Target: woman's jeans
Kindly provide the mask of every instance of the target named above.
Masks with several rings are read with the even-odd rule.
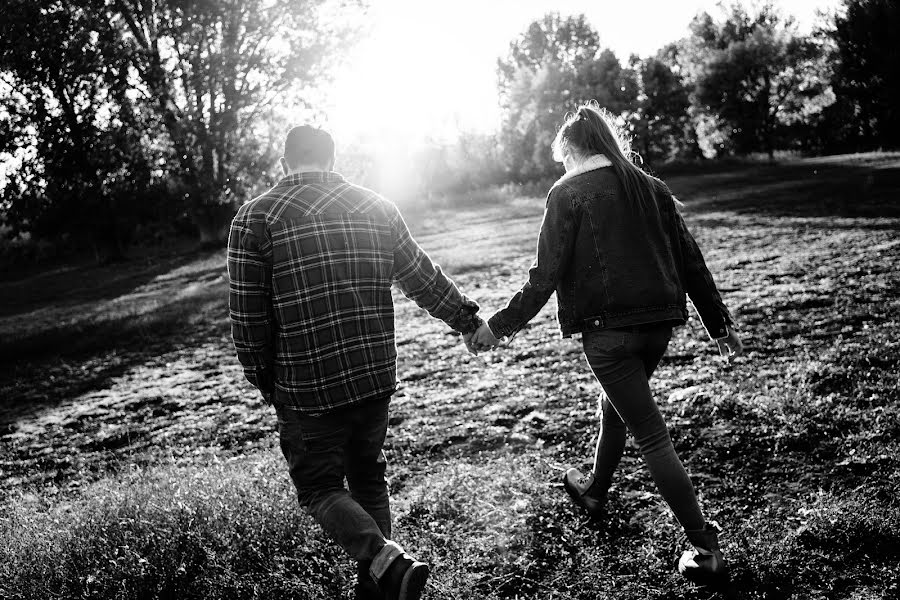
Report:
[[[333,539],[359,562],[371,561],[385,545],[391,534],[391,518],[387,485],[385,478],[386,462],[382,449],[387,431],[389,397],[334,410],[319,416],[312,416],[284,407],[276,406],[281,449],[288,463],[290,475],[297,491],[299,502]],[[346,477],[349,490],[343,485]]]
[[[673,330],[668,326],[641,326],[631,328],[590,331],[583,333],[583,347],[588,362],[603,389],[601,428],[596,447],[594,471],[596,489],[605,493],[610,487],[613,474],[624,452],[626,428],[631,431],[659,491],[685,530],[703,529],[705,521],[689,478],[675,451],[666,426],[658,407],[651,394],[648,381],[666,350]]]

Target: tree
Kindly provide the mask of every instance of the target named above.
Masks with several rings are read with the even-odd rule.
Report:
[[[665,160],[681,156],[696,157],[699,153],[693,122],[689,112],[690,104],[688,88],[683,81],[664,60],[654,57],[642,60],[632,56],[631,68],[639,73],[640,91],[636,110],[630,115],[629,122],[635,138],[634,146],[646,161]]]
[[[554,63],[564,70],[576,70],[584,63],[594,60],[600,46],[599,34],[590,26],[584,15],[562,17],[557,13],[548,13],[542,19],[532,22],[524,33],[510,43],[507,57],[498,59],[498,87],[501,103],[505,101],[511,87],[517,78],[517,72],[524,67],[536,72],[545,64]]]
[[[327,79],[328,71],[325,59],[347,40],[348,29],[335,21],[325,21],[322,10],[328,0],[94,0],[113,22],[127,32],[125,46],[141,84],[142,91],[153,100],[177,159],[168,169],[190,208],[205,244],[223,240],[236,202],[246,197],[259,175],[274,159],[264,128],[277,104],[288,106],[308,100],[307,92]]]
[[[715,152],[730,151],[741,153],[764,151],[772,156],[776,148],[792,144],[783,137],[790,125],[802,119],[810,119],[827,104],[828,82],[821,77],[819,47],[810,40],[800,36],[792,19],[783,17],[767,2],[754,14],[750,14],[739,4],[731,5],[723,21],[716,21],[707,13],[700,14],[691,24],[692,35],[683,49],[693,86],[693,100],[699,131],[708,139],[716,137],[715,147],[707,146],[707,150]]]
[[[93,11],[59,2],[35,3],[19,0],[7,0],[1,5],[7,29],[0,42],[0,93],[4,104],[0,117],[0,155],[17,162],[19,167],[10,172],[0,194],[4,220],[14,234],[27,231],[59,240],[60,235],[92,244],[100,262],[119,259],[141,213],[152,209],[153,197],[158,197],[150,152],[145,152],[140,138],[142,133],[152,138],[155,125],[128,91],[128,62],[118,51],[119,34]]]
[[[39,3],[16,0],[0,0],[5,25],[0,49],[0,225],[49,237],[62,233],[84,237],[107,248],[97,254],[119,256],[128,235],[147,210],[165,207],[169,215],[185,213],[192,217],[204,243],[222,241],[236,204],[247,197],[275,161],[274,124],[280,123],[279,111],[302,106],[328,76],[324,61],[348,38],[349,26],[327,10],[335,4],[330,0],[52,0]],[[355,4],[347,0],[339,8]]]
[[[498,86],[501,92],[503,122],[501,136],[510,173],[515,180],[527,180],[550,176],[559,171],[552,159],[550,145],[567,112],[573,110],[580,104],[593,99],[615,114],[621,114],[635,107],[638,85],[635,72],[623,66],[610,50],[600,50],[597,33],[586,24],[583,16],[563,19],[556,15],[547,15],[541,20],[531,24],[523,35],[511,44],[510,56],[500,63]]]
[[[896,109],[900,92],[900,45],[896,39],[900,28],[900,5],[894,0],[844,0],[843,9],[834,16],[832,27],[824,32],[833,45],[832,61],[833,67],[832,83],[836,99],[835,105],[829,109],[827,128],[831,135],[830,143],[838,149],[897,148],[900,144],[900,112]]]

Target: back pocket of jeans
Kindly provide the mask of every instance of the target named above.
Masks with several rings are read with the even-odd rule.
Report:
[[[594,354],[600,354],[618,356],[625,354],[626,337],[627,333],[622,331],[612,330],[599,330],[597,331],[588,331],[583,334],[583,344],[586,352]]]

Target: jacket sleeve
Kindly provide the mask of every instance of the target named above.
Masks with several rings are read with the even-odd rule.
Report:
[[[725,337],[727,333],[726,326],[733,325],[733,320],[720,295],[698,245],[689,230],[679,211],[675,210],[676,233],[682,252],[682,274],[686,291],[701,318],[704,326],[711,338],[715,339]]]
[[[265,399],[269,402],[274,386],[274,335],[271,299],[271,263],[263,233],[255,231],[242,217],[240,211],[232,224],[229,236],[227,259],[229,279],[229,305],[233,342],[247,379],[262,392]]]
[[[433,317],[442,320],[451,328],[464,334],[473,333],[483,321],[477,315],[480,306],[460,292],[454,283],[442,271],[439,265],[434,264],[426,253],[412,237],[405,222],[396,206],[388,202],[389,216],[394,243],[394,263],[393,280],[402,292]]]
[[[575,240],[575,218],[573,204],[570,194],[564,186],[557,186],[550,190],[538,240],[536,257],[528,273],[528,280],[518,292],[511,298],[506,307],[495,314],[489,319],[489,326],[496,337],[503,337],[514,335],[538,313],[553,293],[571,261]]]

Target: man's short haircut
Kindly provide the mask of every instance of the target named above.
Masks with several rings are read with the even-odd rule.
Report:
[[[333,161],[335,154],[335,147],[333,139],[328,132],[309,125],[301,125],[293,128],[289,131],[285,142],[284,157],[289,167],[294,168],[300,165],[318,165],[327,166]]]

